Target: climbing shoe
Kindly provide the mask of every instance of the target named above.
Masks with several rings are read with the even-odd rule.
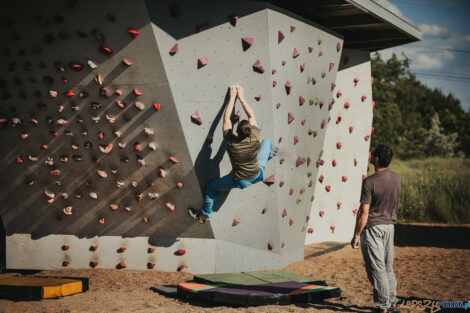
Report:
[[[273,152],[273,156],[276,156],[279,151],[279,148],[278,147],[274,147],[272,151]]]

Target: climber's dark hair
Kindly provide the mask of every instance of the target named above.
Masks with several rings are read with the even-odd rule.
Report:
[[[248,121],[249,120],[243,120],[238,124],[237,129],[238,138],[241,140],[242,140],[251,135],[251,126]]]
[[[371,157],[377,157],[378,159],[378,166],[381,167],[387,167],[390,163],[392,159],[393,155],[393,152],[391,148],[385,145],[381,144],[379,144],[374,150],[372,153]]]

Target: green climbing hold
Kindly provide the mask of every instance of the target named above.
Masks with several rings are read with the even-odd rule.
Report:
[[[311,197],[311,202],[315,201],[314,200],[314,196]]]
[[[319,104],[319,100],[318,95],[315,99],[315,105],[318,105]]]
[[[298,205],[301,201],[301,199],[297,199],[296,202]]]
[[[317,131],[314,131],[313,133],[313,137],[316,137],[317,135]]]
[[[321,76],[323,79],[326,75],[325,71],[322,71]]]
[[[323,150],[321,150],[319,154],[319,158],[321,158],[323,155]]]
[[[306,162],[306,158],[304,157],[302,157],[302,162],[305,163]]]
[[[307,84],[311,83],[312,81],[311,77],[307,77]]]
[[[318,38],[318,45],[321,45],[322,41],[322,39],[320,38]]]
[[[310,171],[308,172],[307,173],[307,177],[311,177],[312,176],[312,172]]]
[[[301,231],[302,232],[304,232],[306,229],[305,225],[303,225]]]
[[[312,105],[314,104],[314,100],[313,99],[309,99],[309,104]]]

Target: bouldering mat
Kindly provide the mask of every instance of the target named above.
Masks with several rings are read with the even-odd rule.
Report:
[[[224,273],[195,275],[193,280],[198,283],[209,284],[214,284],[221,283],[226,284],[249,285],[256,285],[270,283],[274,283],[290,281],[313,284],[316,285],[325,285],[325,280],[320,279],[285,271],[265,272],[255,271],[254,272]]]

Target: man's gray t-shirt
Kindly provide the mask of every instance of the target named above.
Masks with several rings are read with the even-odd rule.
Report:
[[[389,169],[387,169],[375,173],[363,180],[360,202],[364,204],[370,204],[369,213],[366,228],[372,226],[380,224],[392,224],[396,222],[401,189],[401,180],[399,175]]]

